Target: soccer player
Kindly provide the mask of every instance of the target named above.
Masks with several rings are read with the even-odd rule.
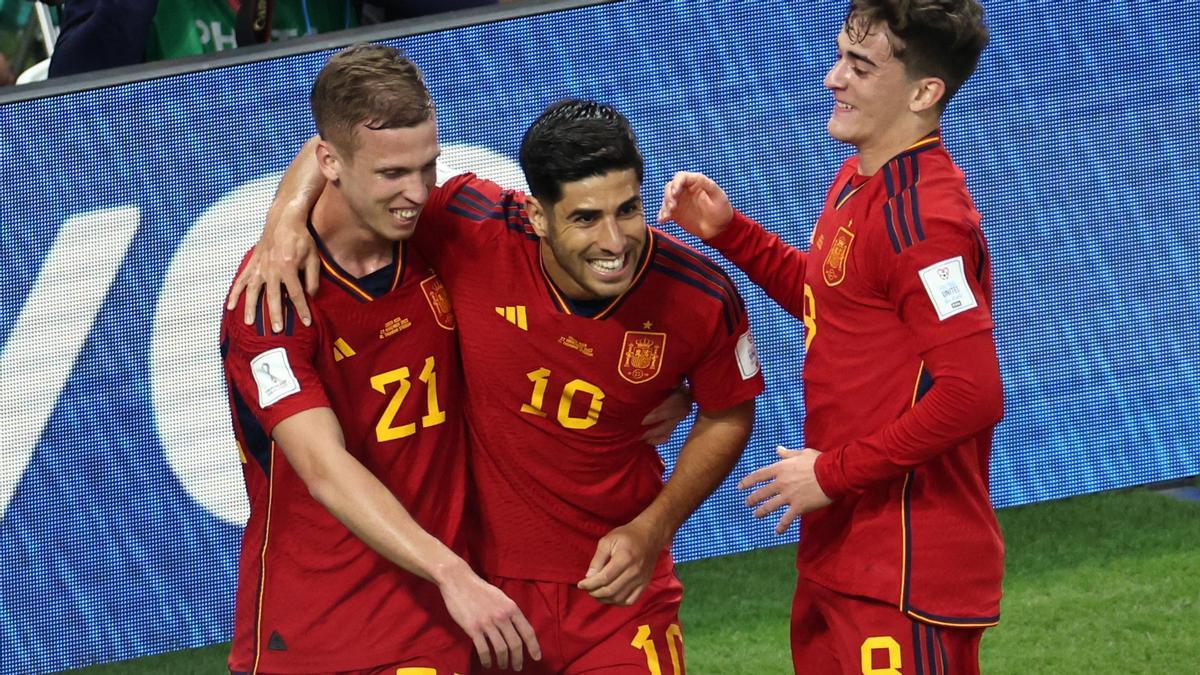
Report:
[[[667,234],[646,225],[641,196],[643,161],[629,122],[613,108],[589,101],[567,100],[550,106],[525,133],[519,159],[532,193],[527,196],[465,173],[432,191],[414,241],[439,272],[455,302],[467,387],[472,474],[481,518],[477,554],[486,577],[516,600],[544,642],[543,661],[533,666],[536,673],[682,673],[684,664],[678,612],[682,594],[668,547],[677,528],[728,473],[744,448],[753,424],[754,400],[763,385],[743,303],[731,281],[715,264]],[[640,420],[687,378],[700,411],[665,488],[662,459],[644,439]],[[288,201],[292,182],[285,177],[279,198]]]
[[[742,487],[761,485],[747,498],[759,517],[787,506],[777,532],[805,512],[798,554],[799,579],[792,613],[792,646],[796,673],[900,672],[909,673],[978,673],[978,645],[983,629],[998,622],[1003,562],[1002,536],[989,501],[988,465],[993,428],[1002,416],[1002,388],[993,338],[991,266],[977,213],[962,176],[943,146],[938,124],[948,101],[971,74],[989,37],[975,0],[854,0],[838,38],[839,57],[824,80],[835,99],[827,131],[858,149],[833,179],[808,252],[793,249],[732,208],[725,194],[713,181],[699,174],[678,174],[666,187],[659,221],[672,219],[724,253],[805,326],[805,450],[779,450],[781,460],[744,478]]]
[[[333,57],[317,77],[312,94],[313,113],[322,137],[315,154],[329,185],[313,209],[305,232],[315,246],[326,282],[311,300],[311,325],[299,323],[290,304],[280,334],[264,326],[265,307],[249,327],[232,311],[224,316],[220,339],[231,407],[251,507],[241,552],[230,672],[279,673],[351,672],[449,675],[468,672],[473,641],[482,661],[521,669],[524,648],[536,659],[540,651],[532,630],[511,599],[476,575],[464,560],[466,468],[463,384],[456,338],[456,319],[443,284],[424,258],[408,244],[433,181],[439,148],[433,105],[415,66],[388,47],[351,48]]]

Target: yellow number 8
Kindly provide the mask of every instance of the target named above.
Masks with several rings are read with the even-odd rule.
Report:
[[[900,645],[890,636],[868,637],[861,646],[861,671],[863,675],[902,675],[900,669],[902,665]],[[873,668],[873,651],[877,649],[886,649],[888,653],[888,666],[884,668]]]

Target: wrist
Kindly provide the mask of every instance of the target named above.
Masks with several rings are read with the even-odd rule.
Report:
[[[454,584],[466,576],[474,573],[468,564],[461,558],[447,550],[445,556],[429,565],[427,569],[429,578],[434,584],[441,588]]]

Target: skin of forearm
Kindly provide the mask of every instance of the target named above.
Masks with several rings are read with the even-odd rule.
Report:
[[[740,457],[750,436],[754,419],[754,401],[750,400],[723,411],[715,413],[700,412],[681,450],[673,472],[665,487],[656,498],[637,518],[653,526],[664,543],[670,539],[681,525],[727,476]]]
[[[279,430],[295,418],[289,418],[277,427],[274,435],[292,467],[304,482],[313,498],[367,545],[398,566],[425,579],[439,584],[466,563],[439,540],[423,530],[391,492],[372,474],[345,450],[339,426],[330,434],[328,420],[321,419],[319,430],[310,424],[295,425],[290,429]],[[324,409],[298,414],[305,415],[333,418],[332,410]]]
[[[316,147],[320,137],[314,135],[304,144],[283,175],[277,189],[275,197],[268,212],[267,228],[268,233],[282,222],[282,214],[290,212],[303,214],[299,221],[303,222],[316,203],[324,189],[326,182],[316,159]]]

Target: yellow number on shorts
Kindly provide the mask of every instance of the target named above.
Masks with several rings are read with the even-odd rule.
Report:
[[[651,629],[649,625],[641,625],[630,646],[644,651],[646,656],[648,670],[651,675],[663,675],[658,658],[657,649],[651,634]],[[682,646],[683,639],[680,627],[676,624],[671,624],[665,632],[665,636],[670,656],[674,675],[682,675],[682,670],[679,650]],[[676,645],[677,640],[679,644],[679,649]]]
[[[805,282],[804,287],[803,318],[803,322],[805,326],[805,349],[808,350],[817,332],[815,298],[811,286]]]
[[[900,645],[891,636],[876,636],[867,638],[861,646],[861,671],[863,675],[902,675],[900,669],[902,665]],[[884,668],[873,668],[873,651],[877,649],[886,649],[888,653],[888,666]]]
[[[580,379],[574,379],[566,384],[560,397],[556,418],[559,424],[565,428],[580,430],[590,428],[597,423],[605,394],[598,386]],[[539,368],[526,374],[527,378],[535,385],[529,403],[522,404],[520,411],[542,417],[548,416],[543,407],[551,371],[545,368]],[[589,395],[588,411],[582,416],[571,416],[571,408],[575,395],[582,392]]]
[[[399,382],[399,387],[395,390],[376,425],[377,439],[382,442],[403,438],[415,434],[417,427],[416,422],[395,425],[395,419],[404,401],[412,387],[409,367],[403,367],[371,376],[370,383],[375,391],[386,395],[388,386]],[[418,379],[427,385],[426,397],[427,411],[421,419],[421,427],[429,427],[436,426],[446,421],[446,414],[440,407],[438,399],[436,370],[434,356],[428,356]]]

